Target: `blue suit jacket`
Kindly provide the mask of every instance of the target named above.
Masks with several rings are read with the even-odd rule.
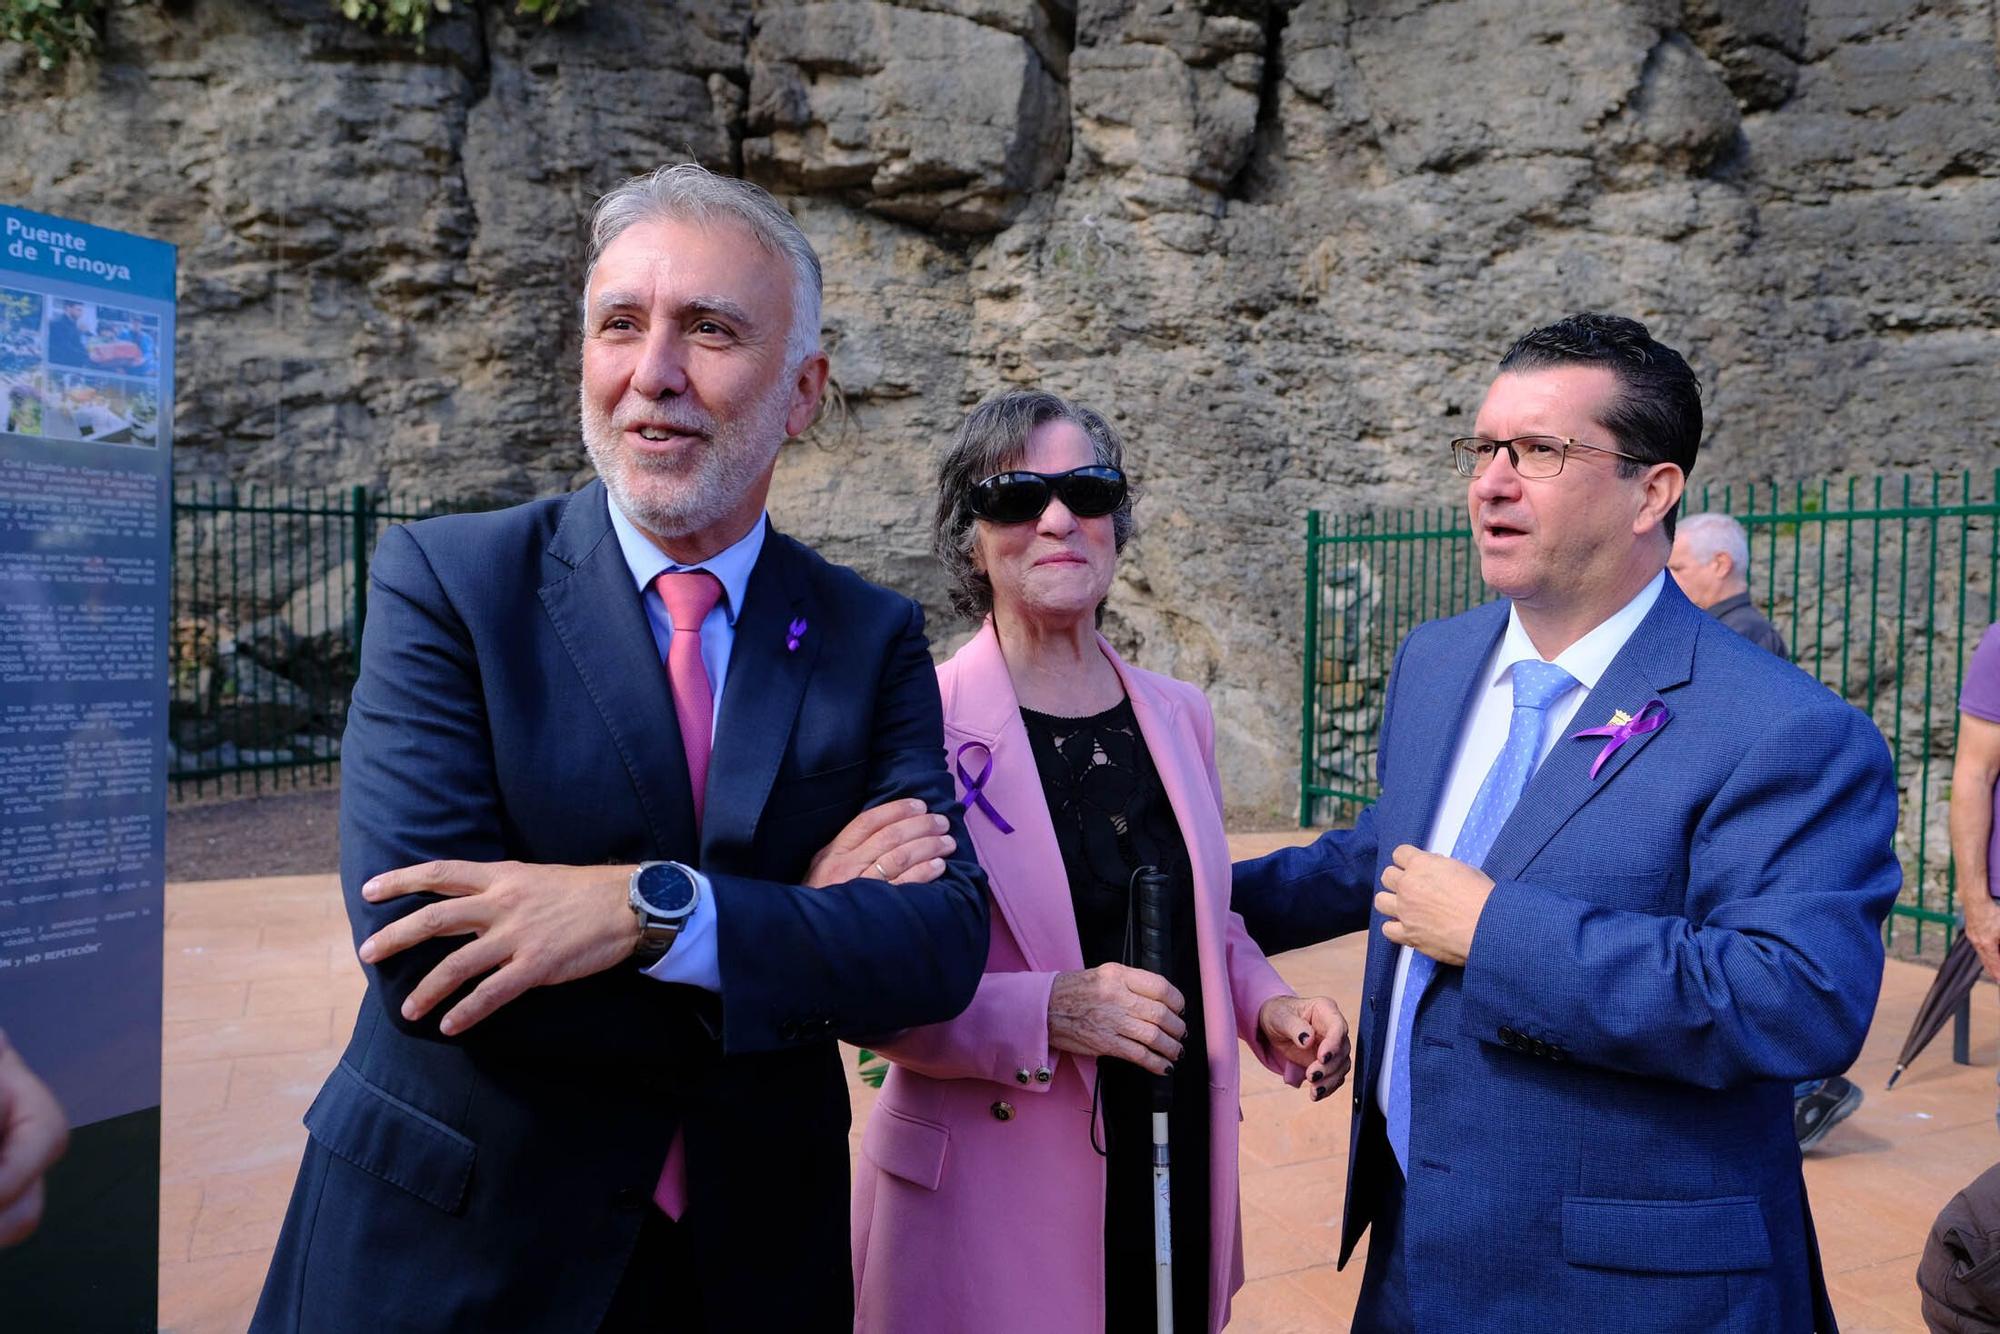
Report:
[[[846,1329],[851,1319],[846,1082],[835,1038],[949,1019],[970,1000],[988,951],[984,889],[943,763],[940,702],[917,605],[770,533],[741,608],[699,836],[668,681],[610,522],[601,484],[565,498],[389,529],[374,557],[361,665],[343,744],[342,878],[356,942],[426,899],[369,904],[357,892],[371,874],[436,857],[577,864],[674,859],[701,866],[715,888],[721,997],[620,969],[524,995],[459,1039],[442,1038],[434,1021],[405,1022],[397,1007],[448,946],[434,943],[373,967],[351,1044],[307,1115],[309,1144],[254,1327],[285,1330],[595,1331],[623,1273],[676,1127],[686,1130],[690,1236],[710,1329]],[[862,807],[910,795],[951,816],[961,854],[932,885],[797,888],[810,857]],[[794,619],[806,624],[795,650],[785,646]]]
[[[1870,721],[1823,686],[1694,609],[1671,581],[1575,716],[1571,734],[1659,697],[1673,713],[1663,729],[1630,740],[1591,778],[1603,738],[1559,740],[1498,835],[1483,868],[1496,881],[1464,968],[1441,967],[1421,1000],[1412,1045],[1413,1096],[1405,1255],[1415,1312],[1424,1330],[1806,1331],[1831,1328],[1791,1122],[1791,1081],[1843,1071],[1858,1052],[1874,1008],[1884,956],[1879,929],[1902,881],[1892,842],[1897,808],[1887,747]],[[1395,959],[1371,900],[1395,846],[1426,843],[1473,689],[1509,615],[1499,602],[1415,630],[1400,650],[1389,681],[1378,761],[1383,796],[1351,829],[1237,867],[1233,901],[1267,953],[1368,930],[1342,1263],[1372,1216],[1379,1173],[1397,1170],[1381,1138],[1374,1090],[1385,1054]]]

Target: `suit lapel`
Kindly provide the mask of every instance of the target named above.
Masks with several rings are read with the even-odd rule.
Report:
[[[795,726],[806,685],[826,634],[810,595],[805,570],[790,540],[769,529],[738,615],[708,777],[701,842],[705,859],[718,847],[749,847]],[[789,630],[799,620],[806,624],[796,637]]]
[[[1228,1014],[1231,995],[1225,960],[1229,878],[1226,836],[1218,847],[1214,835],[1221,833],[1221,817],[1207,788],[1208,765],[1174,697],[1131,670],[1101,635],[1099,646],[1122,680],[1143,741],[1170,805],[1189,857],[1200,979],[1207,1014]],[[1212,1025],[1206,1037],[1212,1062],[1217,1061],[1234,1042],[1233,1034]]]
[[[694,845],[694,816],[681,741],[666,673],[659,657],[640,593],[610,525],[602,483],[594,483],[570,498],[547,552],[559,564],[554,577],[539,590],[547,616],[598,711],[633,784],[655,844],[666,855],[685,855]]]
[[[962,802],[966,802],[968,779],[978,779],[990,756],[992,767],[981,792],[1014,832],[1004,834],[976,804],[967,803],[965,822],[988,878],[991,896],[1030,969],[1041,971],[1079,970],[1084,963],[1067,883],[1048,884],[1049,868],[1063,865],[1036,762],[990,617],[979,633],[952,658],[946,669],[945,728],[947,755]]]
[[[1608,738],[1575,736],[1578,731],[1605,724],[1616,710],[1635,716],[1649,699],[1660,697],[1671,706],[1671,693],[1690,678],[1695,640],[1701,617],[1669,578],[1654,605],[1612,661],[1528,785],[1488,853],[1483,868],[1494,880],[1515,878],[1586,802],[1611,785],[1622,770],[1666,729],[1631,736],[1611,756],[1593,779],[1589,771]]]

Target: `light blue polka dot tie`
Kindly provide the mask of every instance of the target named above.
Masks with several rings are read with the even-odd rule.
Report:
[[[1547,709],[1578,682],[1559,665],[1526,659],[1511,666],[1513,705],[1507,738],[1477,792],[1452,849],[1452,858],[1475,867],[1480,866],[1538,764]],[[1411,1098],[1410,1049],[1417,1006],[1437,966],[1431,957],[1412,950],[1401,1005],[1395,1017],[1390,1094],[1386,1114],[1388,1139],[1407,1177]]]

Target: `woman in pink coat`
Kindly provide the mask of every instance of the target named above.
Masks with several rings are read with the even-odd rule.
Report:
[[[989,964],[973,1002],[959,1018],[881,1044],[893,1065],[865,1129],[853,1202],[858,1330],[890,1334],[1154,1331],[1149,1075],[1170,1071],[1175,1328],[1220,1330],[1242,1277],[1237,1164],[1239,1036],[1271,1070],[1325,1098],[1347,1074],[1346,1026],[1331,1001],[1297,999],[1252,943],[1229,905],[1230,873],[1209,706],[1199,688],[1126,665],[1094,628],[1132,519],[1118,437],[1100,415],[1049,394],[1013,391],[980,404],[961,427],[941,466],[935,539],[961,611],[985,618],[978,635],[939,670],[948,751],[959,773],[969,829],[989,881],[993,912]],[[1125,966],[1131,875],[1142,864],[1167,870],[1174,890],[1171,963],[1163,977]]]

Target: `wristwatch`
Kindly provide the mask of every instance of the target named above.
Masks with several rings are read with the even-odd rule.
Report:
[[[627,900],[640,922],[641,932],[632,957],[634,964],[642,970],[651,967],[664,957],[697,905],[699,894],[699,882],[691,868],[669,861],[649,861],[639,865],[631,875]]]

